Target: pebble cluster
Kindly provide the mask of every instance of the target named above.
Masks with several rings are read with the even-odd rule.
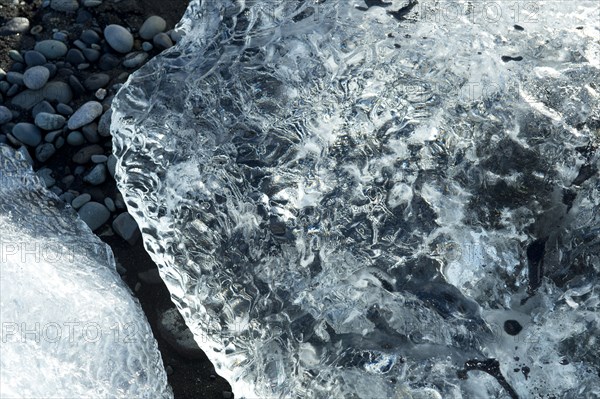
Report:
[[[139,246],[140,230],[128,211],[114,180],[116,159],[112,154],[112,143],[110,135],[111,103],[114,95],[130,74],[153,56],[174,45],[180,38],[179,32],[168,29],[167,22],[161,17],[135,18],[137,23],[115,23],[115,14],[131,21],[131,14],[139,15],[140,8],[128,8],[127,0],[114,0],[115,6],[109,9],[114,16],[106,15],[98,8],[92,14],[91,7],[102,6],[102,0],[43,0],[40,12],[30,19],[20,16],[3,20],[0,12],[0,39],[17,48],[8,51],[10,66],[7,71],[0,68],[0,142],[14,146],[27,158],[44,184],[64,202],[70,205],[98,236],[118,236],[131,245],[129,249],[135,254]],[[157,306],[162,296],[168,305],[158,305],[156,310],[174,317],[159,317],[158,333],[178,355],[190,362],[174,359],[171,351],[164,352],[167,375],[175,375],[175,381],[186,381],[177,389],[185,393],[191,385],[198,385],[198,363],[201,353],[184,322],[174,309],[166,290],[160,295],[144,296],[143,285],[158,293],[164,284],[156,268],[137,272],[137,266],[147,267],[142,258],[136,266],[123,267],[117,258],[117,270],[131,286],[144,306]],[[217,391],[221,385],[216,375],[210,374],[214,397],[234,398],[230,390]],[[54,29],[57,20],[63,20],[61,29]],[[203,382],[201,392],[205,392],[207,386]]]
[[[39,26],[30,27],[28,18],[16,17],[0,26],[0,35],[29,33],[40,37],[30,50],[10,50],[9,55],[13,62],[9,71],[0,70],[0,142],[22,148],[46,186],[62,200],[72,206],[93,231],[97,231],[106,226],[132,245],[140,236],[136,222],[127,212],[122,196],[115,190],[107,195],[103,186],[114,177],[116,160],[111,153],[110,125],[112,97],[131,72],[139,67],[153,55],[172,46],[179,38],[175,31],[167,31],[167,22],[159,16],[151,16],[144,21],[136,33],[121,25],[113,24],[82,29],[75,37],[72,32],[54,30],[50,36]],[[76,10],[81,6],[77,0],[51,0],[43,5],[57,11],[68,13]],[[88,8],[100,4],[100,0],[86,0],[81,3]]]

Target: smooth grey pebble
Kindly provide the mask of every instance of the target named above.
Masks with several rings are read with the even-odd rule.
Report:
[[[85,139],[82,133],[78,131],[72,131],[67,137],[67,143],[72,146],[79,146],[85,143]]]
[[[99,185],[105,182],[107,178],[107,170],[105,164],[96,164],[87,175],[84,176],[83,180],[88,183],[92,185]]]
[[[14,61],[22,63],[25,61],[19,51],[12,49],[8,51],[9,58],[10,58]]]
[[[108,158],[106,155],[92,155],[91,160],[94,163],[103,163],[107,162]]]
[[[129,213],[125,212],[117,216],[114,220],[112,224],[113,229],[118,235],[124,239],[129,243],[133,245],[140,236],[140,232],[137,224],[133,218]]]
[[[24,76],[22,73],[10,71],[6,75],[6,79],[9,83],[14,84],[23,85],[23,80]]]
[[[98,126],[98,131],[99,135],[105,137],[109,137],[110,135],[110,127],[111,121],[112,109],[108,109],[102,116],[99,121]]]
[[[107,208],[111,212],[116,212],[116,207],[113,200],[111,198],[107,197],[104,199],[104,203]]]
[[[74,130],[86,125],[93,121],[102,114],[103,110],[102,104],[98,102],[94,101],[89,101],[76,110],[74,114],[69,118],[68,125],[69,129]]]
[[[78,213],[81,218],[89,227],[93,231],[100,227],[110,219],[110,213],[107,208],[103,205],[99,203],[95,202],[88,202],[79,209]]]
[[[56,107],[56,111],[61,114],[67,116],[71,115],[74,112],[72,108],[68,105],[63,103],[59,103]]]
[[[152,43],[148,42],[143,42],[142,45],[142,49],[147,52],[150,52],[153,48],[153,47]]]
[[[37,51],[33,50],[28,50],[30,51],[25,52],[24,57],[25,63],[29,66],[31,67],[44,65],[47,61],[46,57],[41,53]]]
[[[95,31],[91,29],[87,29],[82,32],[82,33],[80,37],[81,40],[87,44],[95,44],[100,43],[101,39],[98,33]]]
[[[148,57],[149,56],[147,53],[143,52],[136,52],[128,54],[124,59],[122,63],[124,67],[129,68],[136,68],[140,66]]]
[[[73,75],[72,75],[70,76],[69,77],[69,84],[75,93],[80,95],[84,93],[85,89],[77,77]]]
[[[110,81],[110,76],[106,74],[102,73],[97,73],[90,76],[84,81],[83,85],[87,90],[92,91],[105,87]]]
[[[50,103],[44,100],[39,103],[33,107],[32,112],[32,117],[35,119],[38,114],[42,112],[49,113],[55,113],[55,110]]]
[[[56,150],[53,144],[49,143],[45,143],[36,147],[35,154],[36,158],[38,161],[43,163],[47,161],[56,151]]]
[[[83,63],[87,61],[80,49],[70,49],[67,53],[65,60],[73,65],[78,65]]]
[[[114,154],[110,154],[107,161],[107,167],[110,174],[114,179],[117,160],[116,156]]]
[[[67,32],[58,31],[56,32],[54,32],[52,38],[55,40],[62,41],[60,42],[67,43],[69,39]]]
[[[96,62],[100,58],[101,54],[98,50],[94,49],[87,48],[82,50],[85,57],[89,62]]]
[[[142,39],[148,40],[153,38],[157,34],[163,32],[166,28],[166,21],[162,17],[158,16],[149,16],[144,22],[139,30],[139,34]]]
[[[7,92],[6,95],[9,97],[15,96],[20,90],[20,86],[17,84],[13,84]]]
[[[81,194],[73,199],[71,203],[71,205],[74,209],[78,209],[88,202],[91,201],[91,195],[87,193],[83,193],[85,194]]]
[[[34,90],[38,90],[44,87],[48,81],[50,76],[49,70],[43,66],[39,65],[38,66],[34,66],[26,70],[23,76],[23,82],[28,89]]]
[[[55,139],[62,134],[62,130],[57,130],[48,133],[45,135],[44,140],[45,142],[50,143],[54,142]]]
[[[47,59],[56,59],[62,57],[67,53],[68,49],[66,45],[62,41],[54,40],[44,40],[39,42],[35,45],[34,50],[39,52],[43,54]]]
[[[91,143],[95,143],[99,142],[99,137],[97,133],[97,124],[95,123],[90,123],[90,124],[83,126],[81,130],[83,134],[87,141]]]
[[[17,139],[24,144],[34,147],[38,145],[42,141],[42,136],[41,132],[38,127],[30,123],[22,122],[16,124],[13,128],[12,135]]]
[[[36,115],[34,124],[43,130],[50,131],[59,129],[63,127],[66,121],[65,117],[61,115],[44,112],[41,112]]]
[[[165,33],[158,33],[158,34],[154,36],[153,41],[154,46],[158,48],[159,50],[163,50],[169,48],[173,46],[173,43],[170,37]]]
[[[0,124],[4,124],[9,122],[11,121],[13,117],[12,113],[7,107],[0,105]]]
[[[116,51],[120,53],[126,53],[130,52],[133,47],[134,41],[132,34],[126,29],[122,26],[113,24],[107,26],[104,30],[104,36],[108,44]]]
[[[74,199],[74,195],[70,192],[67,191],[67,192],[62,193],[59,197],[63,202],[67,204],[71,204],[72,200]],[[63,180],[63,185],[64,183],[64,178]]]

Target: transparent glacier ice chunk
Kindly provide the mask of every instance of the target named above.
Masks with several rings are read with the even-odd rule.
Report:
[[[67,206],[45,188],[43,181],[35,175],[23,154],[4,145],[0,145],[0,288],[0,396],[8,398],[82,398],[87,397],[134,398],[172,398],[155,338],[140,306],[116,271],[111,249],[93,234],[73,209]]]
[[[559,2],[386,1],[197,1],[192,1],[179,27],[184,35],[179,43],[136,72],[116,96],[112,124],[119,185],[143,233],[144,241],[175,301],[199,344],[241,397],[362,398],[423,397],[478,398],[599,395],[599,361],[590,354],[597,352],[600,230],[598,169],[600,53],[597,4],[593,1]]]

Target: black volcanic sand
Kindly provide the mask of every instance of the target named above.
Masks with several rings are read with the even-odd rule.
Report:
[[[157,325],[159,316],[162,312],[174,306],[170,299],[170,295],[164,283],[154,284],[140,283],[137,273],[157,268],[145,251],[141,239],[132,246],[110,230],[111,218],[107,224],[96,231],[100,238],[111,246],[117,262],[127,270],[123,278],[138,298],[149,321],[159,346],[164,364],[168,371],[168,378],[176,399],[193,398],[217,399],[233,397],[229,383],[216,374],[213,366],[207,358],[192,360],[181,355],[160,335]],[[180,19],[188,4],[187,0],[104,0],[103,4],[94,8],[81,7],[76,13],[68,14],[54,11],[49,7],[41,8],[42,0],[28,0],[15,4],[10,0],[0,0],[0,26],[14,17],[27,17],[30,22],[30,29],[38,25],[45,29],[34,37],[29,33],[6,36],[0,36],[0,67],[8,72],[13,62],[8,56],[8,50],[31,50],[37,41],[52,38],[53,29],[69,33],[70,41],[78,38],[82,30],[93,26],[94,19],[102,29],[109,24],[118,24],[137,31],[147,17],[157,14],[166,20],[168,29],[172,29]],[[34,171],[44,166],[50,168],[56,176],[57,182],[75,166],[71,161],[73,155],[79,148],[65,144],[46,162],[42,164],[33,157],[33,148],[28,148],[34,160]],[[115,198],[117,191],[115,182],[110,176],[101,186],[88,186],[79,177],[69,189],[89,194],[95,202],[107,197]],[[70,105],[75,109],[86,101],[95,100],[94,93],[87,92],[81,95],[75,95]],[[131,69],[117,68],[111,71],[101,71],[111,76],[111,83],[107,87],[119,82],[116,77],[124,72],[133,73]],[[13,122],[33,122],[30,112],[23,111]],[[101,138],[100,145],[110,151],[110,138]],[[109,98],[115,91],[107,89]],[[159,52],[154,49],[149,59]],[[90,74],[88,70],[80,75]]]

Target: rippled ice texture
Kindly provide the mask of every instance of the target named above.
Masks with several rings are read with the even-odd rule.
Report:
[[[145,243],[198,342],[240,397],[403,398],[600,397],[599,359],[600,184],[598,168],[600,54],[597,1],[481,2],[424,0],[412,7],[404,1],[192,1],[180,27],[187,34],[179,44],[137,71],[118,94],[113,119],[119,185],[143,231]],[[515,320],[523,329],[512,337],[504,331],[505,320]],[[468,360],[496,359],[500,364],[469,362],[466,368],[486,368],[489,373],[462,370]]]
[[[0,145],[0,369],[0,397],[8,398],[172,398],[157,345],[141,307],[118,275],[110,248],[96,237],[74,211],[46,189],[40,179],[34,175],[23,155],[4,145]]]

